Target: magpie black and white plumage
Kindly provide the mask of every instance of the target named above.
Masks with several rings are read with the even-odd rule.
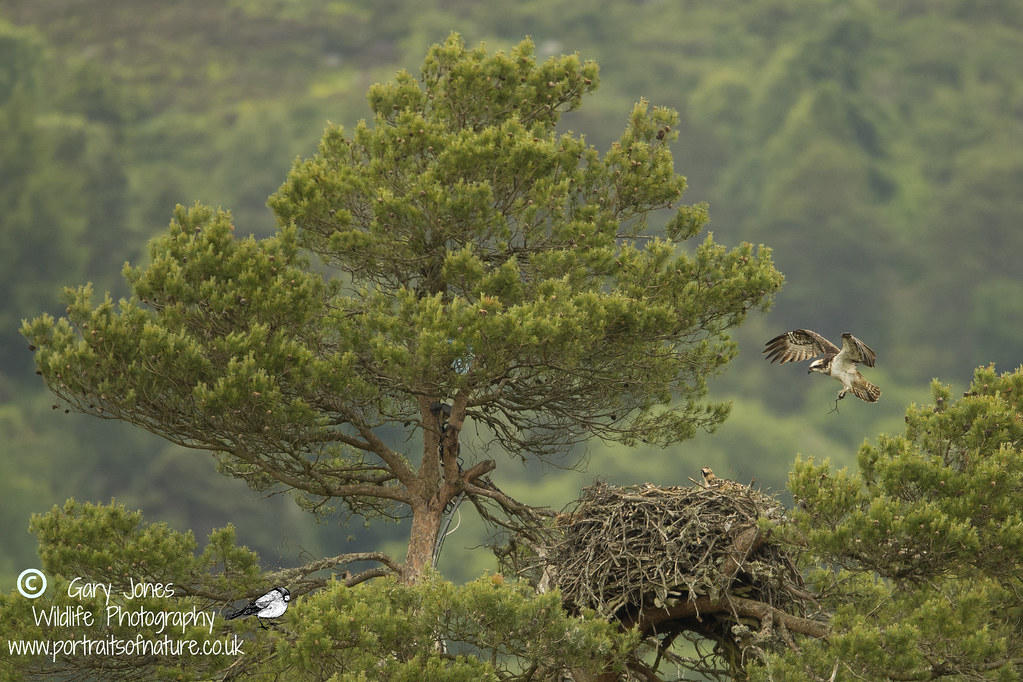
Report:
[[[848,332],[843,333],[841,349],[818,333],[805,329],[797,329],[780,335],[767,342],[763,352],[772,363],[797,362],[822,356],[809,364],[808,373],[817,372],[833,378],[842,383],[843,387],[836,398],[841,399],[850,391],[857,397],[867,402],[877,402],[882,391],[863,377],[857,369],[858,363],[873,368],[876,357],[874,350]]]
[[[226,620],[252,615],[256,616],[262,626],[264,620],[270,620],[278,618],[286,612],[290,601],[290,592],[287,588],[278,586],[261,596],[255,599],[241,609],[226,616]]]

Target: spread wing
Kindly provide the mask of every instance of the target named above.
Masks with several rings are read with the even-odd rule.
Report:
[[[841,353],[844,359],[856,363],[861,363],[868,367],[873,367],[875,362],[876,356],[874,350],[848,332],[842,334],[843,343]]]
[[[787,362],[802,361],[824,354],[835,354],[839,353],[839,348],[818,333],[805,329],[797,329],[780,335],[767,342],[763,352],[771,363],[778,361],[781,365]]]

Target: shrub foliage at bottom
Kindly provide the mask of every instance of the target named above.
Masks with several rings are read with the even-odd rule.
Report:
[[[821,568],[817,581],[834,614],[830,638],[805,642],[800,651],[775,657],[758,674],[765,679],[898,680],[961,679],[1019,680],[1023,675],[1023,509],[1023,369],[1000,375],[989,367],[976,370],[970,389],[954,400],[950,389],[936,382],[932,386],[933,404],[908,408],[904,435],[881,437],[877,445],[864,444],[859,453],[859,475],[831,471],[827,462],[798,461],[789,483],[801,510],[795,517],[799,530]]]
[[[336,672],[343,679],[357,679],[364,674],[375,679],[495,680],[500,679],[560,679],[564,670],[583,667],[591,674],[612,670],[616,651],[634,648],[636,643],[605,621],[566,615],[557,592],[537,596],[526,583],[507,581],[495,574],[458,587],[434,576],[414,585],[405,585],[391,578],[377,580],[351,589],[337,581],[298,604],[289,615],[295,632],[282,635],[275,665],[297,672],[305,679],[325,679]]]
[[[0,657],[0,679],[208,680],[472,680],[559,679],[567,669],[587,677],[616,672],[615,663],[638,646],[637,638],[590,614],[568,615],[556,590],[539,596],[530,585],[493,574],[459,587],[431,573],[414,584],[404,584],[395,575],[368,580],[368,573],[335,572],[325,577],[321,561],[299,568],[260,573],[258,555],[236,544],[233,527],[215,530],[200,553],[193,535],[143,521],[142,515],[116,504],[100,505],[70,501],[32,520],[48,585],[42,597],[33,600],[14,591],[0,597],[5,656]],[[253,616],[227,620],[225,616],[277,584],[292,591],[288,611],[269,625]],[[195,654],[182,641],[230,644],[230,650]],[[11,651],[14,642],[60,643],[62,650]],[[134,589],[158,585],[143,598],[128,598]],[[338,562],[326,562],[327,571]]]

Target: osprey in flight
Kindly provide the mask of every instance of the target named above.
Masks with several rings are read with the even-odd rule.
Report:
[[[792,361],[801,361],[821,356],[809,365],[808,373],[818,372],[838,380],[843,386],[836,399],[842,399],[849,390],[857,397],[867,402],[876,402],[882,391],[863,377],[855,366],[861,363],[868,367],[874,366],[876,356],[874,350],[848,332],[842,333],[842,349],[815,332],[804,328],[784,333],[768,341],[763,352],[772,363],[778,361],[782,364]]]

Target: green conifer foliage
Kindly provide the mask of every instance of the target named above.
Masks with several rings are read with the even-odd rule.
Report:
[[[799,461],[789,483],[801,508],[795,519],[822,571],[817,578],[832,611],[832,634],[825,640],[801,643],[804,651],[771,661],[759,671],[765,678],[786,679],[790,676],[842,680],[877,679],[905,680],[950,679],[1016,680],[1023,674],[1023,638],[1019,627],[1023,614],[1023,513],[1023,369],[1000,375],[991,367],[977,369],[970,390],[955,400],[947,386],[932,383],[933,404],[908,408],[904,435],[882,437],[876,445],[865,444],[859,452],[859,476],[808,461]]]
[[[538,594],[525,582],[507,582],[501,575],[485,576],[458,588],[432,574],[411,587],[387,577],[353,590],[336,581],[294,609],[295,622],[308,624],[291,645],[279,647],[279,659],[268,666],[294,670],[298,679],[326,679],[336,671],[351,671],[346,679],[355,679],[354,671],[365,671],[374,679],[497,680],[561,679],[561,671],[576,668],[576,679],[596,679],[599,673],[616,677],[625,667],[613,654],[636,647],[638,635],[621,632],[610,622],[598,618],[570,616],[563,610],[559,593]],[[437,634],[445,636],[445,650],[437,649]]]
[[[744,244],[729,250],[706,238],[686,252],[680,242],[698,234],[708,218],[705,207],[678,205],[686,180],[675,173],[669,149],[678,115],[642,102],[636,106],[620,139],[602,156],[580,137],[554,129],[562,113],[574,109],[597,84],[597,65],[569,55],[537,63],[531,41],[492,56],[453,37],[429,50],[419,79],[405,72],[368,92],[374,120],[359,123],[349,137],[339,125],[327,128],[316,156],[297,162],[270,204],[280,220],[280,231],[268,239],[236,238],[230,215],[201,206],[177,210],[168,232],[150,243],[150,264],[124,270],[134,294],[129,300],[94,303],[88,286],[69,292],[66,318],[42,316],[23,326],[47,385],[73,409],[137,424],[174,442],[216,452],[223,470],[258,489],[283,486],[313,511],[339,506],[359,514],[413,517],[403,578],[414,582],[428,567],[444,509],[460,493],[493,501],[514,512],[516,505],[482,477],[497,466],[476,448],[462,447],[462,430],[469,425],[478,442],[524,458],[552,458],[587,438],[668,445],[724,420],[728,405],[706,401],[706,381],[736,354],[727,334],[752,308],[765,306],[782,283],[766,249]],[[648,217],[666,218],[665,236],[654,236]],[[324,267],[313,268],[306,252],[318,255]]]

